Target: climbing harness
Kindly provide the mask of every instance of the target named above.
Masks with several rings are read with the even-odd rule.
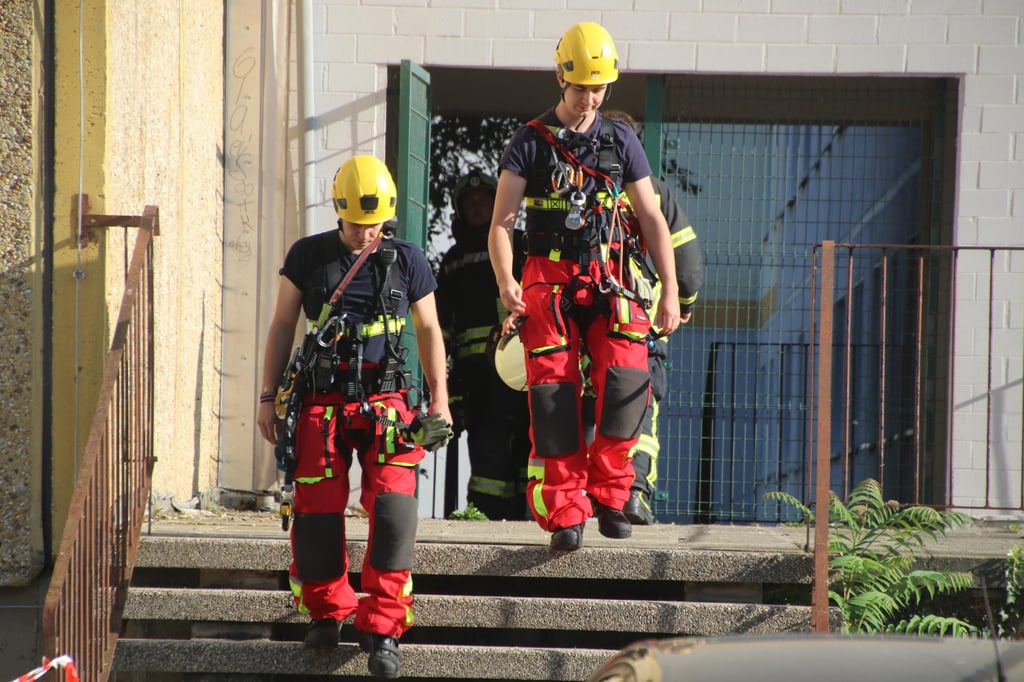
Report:
[[[583,267],[590,261],[590,249],[586,247],[593,241],[587,219],[609,210],[608,228],[601,230],[597,240],[601,277],[598,288],[601,293],[623,296],[639,304],[645,309],[650,308],[654,290],[642,277],[636,277],[628,261],[643,258],[644,248],[640,237],[636,218],[621,192],[621,164],[617,161],[612,123],[607,119],[601,119],[602,132],[596,142],[590,138],[561,128],[555,132],[537,118],[527,123],[551,146],[554,164],[551,174],[551,185],[554,194],[568,198],[569,206],[564,223],[566,230],[572,232],[583,231],[583,244],[578,251],[578,259]],[[569,147],[587,145],[593,148],[595,144],[599,157],[598,168],[593,168],[583,164]],[[592,192],[589,204],[583,190],[584,174],[593,178],[598,189]],[[607,265],[611,259],[617,260],[620,280]],[[600,196],[602,189],[611,201],[606,201]]]

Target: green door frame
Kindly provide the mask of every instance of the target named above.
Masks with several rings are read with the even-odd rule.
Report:
[[[398,123],[398,149],[396,163],[396,182],[399,193],[397,212],[399,237],[418,245],[426,252],[428,238],[430,147],[430,74],[420,66],[408,60],[402,60],[400,68],[399,82]],[[412,375],[413,384],[423,386],[422,368],[417,360],[408,365]],[[415,334],[406,333],[404,340],[410,352],[410,359],[419,358]],[[406,329],[412,329],[409,322]]]
[[[403,60],[401,64],[398,114],[399,120],[398,130],[397,181],[400,200],[397,209],[398,222],[402,237],[426,250],[428,233],[427,222],[429,213],[430,115],[430,74],[420,66],[408,60]]]
[[[646,155],[654,176],[661,177],[663,153],[662,146],[663,111],[664,91],[664,76],[657,74],[647,75],[645,105],[644,128],[643,141]]]

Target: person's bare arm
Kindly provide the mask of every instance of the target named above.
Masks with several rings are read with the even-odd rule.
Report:
[[[301,311],[302,293],[288,278],[281,276],[277,302],[267,335],[263,364],[263,376],[261,384],[261,393],[268,391],[276,392],[282,376],[290,357],[295,337],[296,327]],[[275,446],[281,425],[275,414],[273,402],[260,403],[257,418],[257,423],[262,437]]]
[[[526,186],[526,180],[509,170],[503,170],[500,175],[495,200],[493,216],[488,238],[488,248],[502,303],[509,311],[517,315],[525,313],[526,309],[522,299],[522,288],[513,273],[512,235]]]
[[[443,336],[438,320],[434,294],[431,293],[411,304],[410,308],[416,339],[418,355],[430,395],[430,404],[427,410],[431,413],[440,413],[448,423],[452,423],[446,379],[447,366]]]
[[[642,235],[662,286],[662,292],[659,303],[657,315],[654,323],[658,331],[664,334],[672,334],[680,325],[680,310],[674,260],[669,229],[664,217],[658,205],[658,201],[649,177],[624,185],[626,193],[639,221]]]

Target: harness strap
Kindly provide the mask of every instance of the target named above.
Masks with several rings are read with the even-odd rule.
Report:
[[[582,234],[565,231],[555,232],[537,232],[525,233],[523,245],[525,254],[529,256],[551,256],[553,251],[559,252],[559,257],[570,257],[575,258],[584,248],[588,251],[592,249]]]
[[[558,197],[524,197],[525,207],[529,209],[557,211],[567,211],[572,209],[573,205],[570,200],[560,196]],[[607,209],[614,209],[615,202],[614,198],[606,192],[600,191],[594,194],[602,206]]]
[[[612,230],[618,230],[624,248],[630,236],[618,212],[625,210],[625,201],[620,198],[620,186],[607,174],[598,169],[592,168],[582,163],[555,135],[550,128],[536,118],[527,123],[533,129],[572,166],[598,181],[603,181],[606,187],[610,189],[612,201]],[[602,243],[600,262],[603,281],[599,287],[604,291],[620,295],[643,305],[645,299],[634,291],[623,286],[612,277],[607,267],[605,250]],[[585,271],[591,259],[591,249],[578,249],[578,258],[581,268]],[[602,119],[602,135],[611,135],[612,128]],[[607,157],[602,155],[603,148],[598,150],[599,167]],[[599,212],[604,208],[603,201],[596,201],[595,208]],[[613,235],[608,234],[608,242],[613,241]],[[621,166],[614,164],[621,175]],[[555,251],[551,250],[553,260]],[[585,239],[587,230],[583,231]],[[604,244],[604,234],[601,240]]]
[[[535,130],[570,163],[584,173],[598,180],[604,181],[607,186],[615,188],[616,195],[618,187],[610,176],[598,170],[585,165],[569,150],[559,141],[551,130],[543,123],[538,119],[534,119],[526,123]]]

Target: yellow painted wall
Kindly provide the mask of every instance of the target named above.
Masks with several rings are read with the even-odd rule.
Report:
[[[90,213],[139,216],[148,204],[160,208],[160,233],[154,241],[155,379],[154,425],[156,463],[153,490],[183,500],[216,485],[219,401],[221,226],[222,69],[223,7],[209,0],[87,0],[83,6],[84,40],[80,43],[78,1],[57,0],[57,49],[56,196],[54,267],[53,461],[55,548],[59,541],[74,481],[76,449],[80,455],[86,441],[98,393],[113,319],[121,300],[124,265],[135,239],[134,228],[92,229],[87,247],[78,247],[69,210],[79,186],[90,197]],[[79,78],[84,78],[84,109],[79,106]],[[84,110],[84,144],[80,144],[80,110]],[[85,74],[78,72],[80,45]]]
[[[81,3],[81,32],[78,0],[58,0],[56,11],[56,49],[55,92],[56,103],[54,187],[55,195],[52,316],[53,372],[51,437],[53,449],[53,524],[55,548],[59,544],[78,467],[76,459],[84,448],[101,381],[106,343],[104,248],[99,241],[80,248],[71,212],[73,197],[80,192],[91,196],[91,212],[104,213],[104,157],[107,131],[105,112],[106,87],[106,19],[103,1],[85,0]]]
[[[223,3],[206,0],[120,0],[108,2],[108,71],[105,191],[107,212],[140,214],[146,204],[159,205],[161,232],[155,241],[154,259],[156,386],[154,427],[157,462],[152,483],[155,491],[183,500],[217,485],[216,475],[218,439],[222,246],[223,46]],[[121,248],[113,245],[118,236],[110,234],[110,292],[115,292]]]

